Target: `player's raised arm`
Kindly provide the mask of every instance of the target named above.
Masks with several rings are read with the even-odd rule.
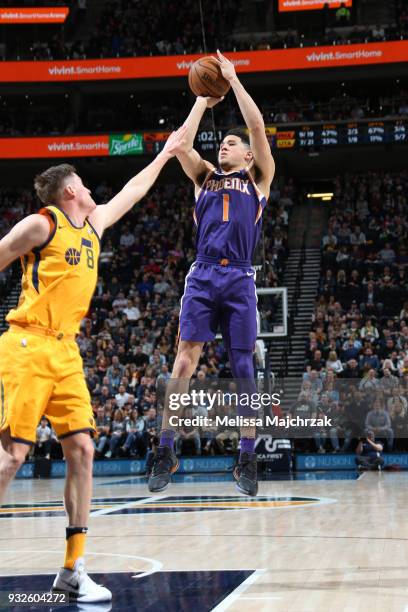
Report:
[[[160,172],[169,159],[177,154],[180,147],[184,145],[184,140],[187,130],[184,125],[170,135],[162,151],[158,154],[154,160],[126,184],[119,193],[114,196],[107,204],[98,206],[89,217],[90,221],[100,237],[106,228],[112,225],[128,212],[135,204],[143,198],[159,176]]]
[[[195,138],[202,118],[206,109],[214,106],[224,98],[197,97],[194,105],[184,124],[187,128],[184,145],[176,155],[181,164],[184,171],[188,177],[192,179],[196,186],[200,187],[206,173],[214,168],[213,164],[203,159],[193,147]]]
[[[51,230],[49,221],[46,216],[39,214],[31,214],[15,225],[5,237],[0,241],[0,272],[8,267],[14,260],[30,251],[35,247],[39,247],[47,242]]]
[[[229,81],[236,97],[241,112],[249,131],[250,143],[255,165],[259,171],[261,175],[258,185],[264,195],[268,197],[271,183],[275,172],[275,165],[268,140],[266,136],[264,121],[261,112],[252,98],[237,77],[234,65],[217,50],[218,59],[222,74],[225,79]]]

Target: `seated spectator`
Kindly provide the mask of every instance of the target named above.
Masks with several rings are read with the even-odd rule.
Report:
[[[130,247],[132,247],[135,242],[135,238],[134,234],[130,232],[129,228],[126,228],[122,234],[120,240],[120,245],[126,248],[126,249],[130,249]]]
[[[326,452],[325,448],[325,444],[327,437],[327,432],[326,427],[323,426],[319,427],[313,427],[312,431],[314,440],[316,446],[316,450],[319,454],[323,454]],[[318,410],[313,410],[311,413],[311,418],[320,418],[324,415]],[[324,404],[326,400],[323,398],[321,404],[325,405]]]
[[[326,235],[324,235],[322,241],[322,245],[323,249],[328,250],[334,250],[337,245],[337,238],[332,229],[333,228],[329,228]]]
[[[380,387],[380,383],[376,375],[376,371],[373,367],[366,371],[366,373],[359,383],[359,391],[363,391],[371,396],[375,396],[378,391]]]
[[[350,446],[353,434],[352,425],[348,416],[346,413],[345,407],[342,403],[330,402],[328,408],[324,413],[327,415],[331,422],[331,426],[329,430],[329,434],[332,447],[334,453],[341,451],[342,452],[347,452]],[[339,439],[343,439],[343,444],[341,449]]]
[[[400,312],[399,318],[402,320],[408,320],[408,301],[405,301],[402,308]]]
[[[403,389],[399,385],[392,387],[391,397],[387,397],[387,408],[390,413],[395,402],[403,404],[402,405],[405,411],[408,409],[408,399],[404,396]]]
[[[126,388],[122,383],[120,386],[119,384],[118,392],[115,396],[116,402],[118,407],[121,408],[130,401],[134,401],[134,396],[127,392],[126,393]]]
[[[381,468],[384,464],[384,460],[381,454],[383,450],[383,445],[375,441],[375,432],[372,430],[368,430],[366,436],[360,439],[356,449],[356,456],[355,461],[359,469],[369,469],[376,470]]]
[[[373,281],[368,281],[364,286],[361,297],[363,301],[360,304],[360,309],[363,314],[372,315],[370,314],[381,316],[383,309],[383,304],[380,299],[380,293],[378,289]]]
[[[123,291],[119,291],[116,298],[113,300],[112,305],[113,308],[122,311],[127,305],[128,301],[125,297],[125,295]]]
[[[103,452],[109,436],[111,427],[111,419],[110,415],[106,414],[105,410],[105,406],[101,405],[97,408],[96,420],[95,420],[97,435],[93,440],[95,448],[96,459],[103,455]]]
[[[350,359],[346,364],[346,366],[343,371],[341,376],[344,378],[355,379],[360,378],[360,371],[358,365],[358,363],[356,359]]]
[[[359,226],[355,226],[355,227],[350,235],[350,244],[353,245],[365,245],[366,243],[366,236]]]
[[[146,422],[143,416],[139,414],[137,409],[133,408],[128,418],[125,418],[126,430],[127,435],[124,443],[121,449],[124,454],[128,454],[129,452],[130,457],[138,456],[143,457],[146,455],[146,451],[149,440],[146,440],[145,432],[146,430]]]
[[[322,352],[319,350],[315,350],[312,359],[308,361],[307,366],[309,371],[314,370],[318,372],[319,372],[323,369],[324,365],[324,361],[322,357]]]
[[[335,402],[335,403],[339,402],[340,398],[340,396],[339,392],[336,388],[335,381],[330,379],[326,378],[323,389],[324,393],[328,394],[331,401]]]
[[[392,398],[388,401],[388,409],[390,416],[392,428],[393,429],[396,441],[396,449],[402,450],[406,450],[406,446],[401,442],[406,440],[408,431],[407,404],[405,398],[397,396]],[[405,399],[405,403],[401,401]]]
[[[326,369],[330,369],[333,370],[336,374],[340,374],[343,370],[343,366],[337,355],[336,351],[331,351],[326,362]]]
[[[305,391],[309,389],[311,390],[313,394],[320,394],[323,387],[323,383],[318,371],[311,369],[305,373],[303,377],[304,382],[301,389]],[[310,385],[304,384],[308,382]]]
[[[109,450],[105,453],[105,457],[110,458],[116,454],[116,452],[119,448],[120,444],[126,435],[126,424],[124,419],[124,415],[123,411],[119,408],[117,408],[114,414],[113,419],[111,423],[111,435],[109,441]]]
[[[402,377],[407,373],[408,373],[408,356],[403,356],[398,362],[398,368],[399,376]]]
[[[387,242],[384,246],[384,248],[379,251],[378,255],[382,263],[386,265],[391,265],[395,262],[396,256],[396,254],[394,250],[389,242]]]
[[[137,321],[140,317],[140,310],[135,304],[134,300],[128,298],[126,307],[122,307],[122,312],[126,315],[127,319],[129,322],[133,322]]]
[[[371,348],[367,347],[364,352],[364,353],[360,358],[359,362],[359,366],[362,371],[367,370],[378,370],[380,366],[380,362],[377,355],[373,354],[373,350]]]
[[[175,451],[177,456],[181,456],[185,442],[190,441],[193,443],[195,450],[196,455],[201,455],[201,441],[199,433],[197,429],[193,426],[188,424],[188,420],[192,420],[192,410],[188,408],[184,411],[182,426],[178,428],[177,432],[175,436]]]
[[[365,325],[361,328],[360,335],[363,340],[367,340],[372,343],[376,343],[379,337],[379,333],[377,329],[373,324],[371,319],[369,317],[366,321]]]
[[[342,355],[342,361],[349,363],[352,361],[357,361],[361,347],[361,343],[351,338],[350,338],[343,343],[341,357]]]
[[[157,414],[155,407],[150,407],[146,412],[144,416],[145,422],[145,426],[146,438],[148,441],[148,445],[150,446],[153,439],[157,436],[161,429],[161,416]]]
[[[310,403],[313,407],[317,406],[319,398],[319,393],[313,389],[310,380],[304,380],[300,391],[298,397],[298,401],[302,399]]]
[[[387,368],[390,371],[393,376],[398,374],[398,368],[394,366],[394,364],[392,360],[387,358],[388,359],[384,359],[381,370],[382,369],[383,373]],[[392,352],[391,350],[390,353]]]
[[[220,449],[220,442],[222,443],[222,440],[216,443],[216,438],[218,431],[218,427],[214,419],[212,422],[209,422],[201,428],[201,432],[202,450],[204,454],[215,455],[216,451]]]
[[[383,376],[380,380],[379,388],[382,390],[385,400],[387,400],[394,395],[393,390],[399,388],[399,382],[397,377],[392,374],[390,368],[384,368],[383,371]]]
[[[374,401],[373,407],[367,414],[365,424],[366,429],[374,432],[374,435],[380,437],[384,436],[387,441],[387,448],[390,453],[393,449],[394,439],[394,434],[389,413],[384,407],[380,398],[376,398]]]

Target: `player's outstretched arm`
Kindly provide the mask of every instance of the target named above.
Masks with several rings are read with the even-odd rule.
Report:
[[[267,198],[269,195],[270,185],[273,179],[275,169],[275,165],[268,140],[266,136],[264,120],[260,111],[256,104],[237,77],[234,65],[217,50],[218,59],[221,71],[225,79],[229,81],[236,97],[241,112],[249,131],[251,149],[254,157],[254,162],[262,177],[257,181],[259,187]]]
[[[39,214],[33,214],[28,216],[13,227],[10,231],[0,242],[0,271],[4,270],[16,259],[27,253],[33,249],[46,243],[50,234],[50,223],[46,216]]]
[[[214,168],[213,164],[203,159],[193,147],[195,138],[202,118],[206,109],[214,106],[224,98],[197,97],[194,105],[184,124],[187,128],[185,143],[181,150],[177,153],[177,157],[181,164],[184,171],[187,175],[194,182],[197,187],[201,187],[202,179],[208,172]]]
[[[98,206],[89,217],[89,219],[99,236],[102,236],[103,231],[108,227],[112,225],[128,212],[133,206],[143,198],[159,176],[160,172],[169,159],[176,155],[183,144],[187,129],[184,125],[170,135],[163,149],[152,162],[128,182],[119,193],[114,196],[107,204]]]

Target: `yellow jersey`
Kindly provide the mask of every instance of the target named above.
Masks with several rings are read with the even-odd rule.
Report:
[[[9,312],[6,319],[10,324],[39,326],[69,335],[77,333],[81,320],[87,313],[97,280],[97,269],[100,250],[100,242],[98,236],[87,219],[82,227],[75,227],[66,214],[55,206],[48,206],[39,212],[49,217],[51,228],[51,233],[46,243],[26,254],[21,260],[23,270],[22,281],[22,290],[17,307]]]

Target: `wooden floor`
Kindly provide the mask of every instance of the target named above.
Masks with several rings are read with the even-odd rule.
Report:
[[[161,495],[151,496],[139,478],[95,478],[94,499],[87,549],[87,565],[90,573],[103,573],[120,579],[111,610],[123,610],[120,592],[131,581],[135,604],[128,609],[144,611],[142,600],[136,604],[139,585],[154,584],[154,593],[168,610],[265,611],[315,612],[404,611],[408,610],[408,473],[367,473],[352,480],[317,480],[314,474],[302,481],[273,481],[261,483],[259,497],[255,500],[239,496],[231,482],[195,482],[191,476],[187,482],[174,484]],[[65,517],[60,515],[63,480],[40,481],[14,481],[0,516],[0,575],[9,577],[20,575],[15,583],[31,589],[35,575],[46,575],[47,586],[63,559]],[[180,576],[181,585],[187,585],[205,577],[209,595],[196,605],[186,592],[182,607],[175,589],[173,600],[166,586],[171,574]],[[1,589],[10,582],[2,578]]]

